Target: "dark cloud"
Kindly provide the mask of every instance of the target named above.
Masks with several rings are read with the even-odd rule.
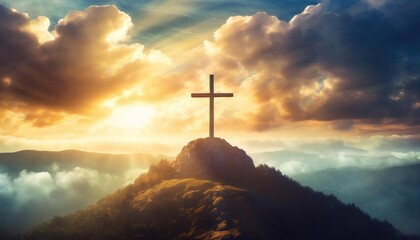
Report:
[[[351,129],[352,129],[353,125],[354,125],[354,121],[352,120],[338,120],[340,121],[335,121],[333,124],[334,129],[341,131],[347,131]]]
[[[412,1],[359,1],[353,0],[342,4],[334,1],[307,7],[301,14],[297,15],[287,23],[265,13],[258,13],[252,16],[242,17],[232,17],[220,28],[215,32],[214,39],[210,44],[213,50],[222,55],[221,59],[231,58],[249,71],[256,73],[252,80],[253,93],[261,106],[261,115],[267,117],[267,109],[270,109],[270,118],[274,120],[284,118],[292,120],[319,120],[323,121],[340,120],[368,120],[375,123],[392,120],[403,124],[418,124],[420,117],[420,84],[419,63],[420,21],[416,14],[420,11],[420,4]],[[267,122],[266,117],[253,119],[258,122],[262,119],[262,125]],[[265,128],[270,128],[274,125],[270,122]]]

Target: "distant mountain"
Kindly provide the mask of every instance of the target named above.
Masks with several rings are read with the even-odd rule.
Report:
[[[24,235],[22,239],[362,239],[417,239],[402,234],[390,224],[373,219],[353,205],[345,205],[332,196],[328,196],[301,186],[296,182],[284,176],[273,168],[263,165],[255,167],[252,160],[243,150],[232,146],[222,139],[207,138],[194,140],[184,147],[173,163],[163,161],[151,167],[148,173],[142,175],[132,184],[106,197],[85,209],[64,217],[57,217],[48,222],[34,227]]]
[[[382,169],[370,170],[359,168],[351,168],[329,169],[304,174],[296,175],[292,177],[302,184],[322,192],[335,195],[341,200],[347,203],[354,203],[369,214],[379,219],[386,220],[390,222],[403,232],[420,235],[420,164],[413,164],[415,165],[392,167]]]
[[[298,151],[282,150],[284,151],[276,151],[256,153],[250,154],[256,164],[266,164],[274,167],[281,170],[285,174],[292,175],[296,173],[299,173],[324,169],[333,164],[333,161],[329,161],[329,159],[322,159],[319,155],[311,153],[307,153]]]
[[[414,155],[409,155],[402,157],[403,154],[397,155],[389,153],[371,153],[357,148],[345,147],[340,145],[336,146],[332,146],[316,149],[312,146],[301,147],[302,149],[292,151],[288,150],[254,153],[250,155],[257,164],[266,164],[275,167],[287,175],[292,176],[300,174],[332,168],[349,167],[356,166],[370,168],[388,167],[418,163],[419,161],[418,157]]]
[[[17,174],[23,170],[38,172],[51,170],[52,164],[62,169],[71,169],[75,167],[94,169],[101,172],[110,173],[122,173],[130,168],[137,167],[147,168],[152,164],[157,162],[162,159],[171,159],[171,158],[163,155],[141,154],[143,153],[133,154],[110,154],[94,153],[75,150],[68,150],[55,152],[51,151],[44,151],[24,150],[19,152],[7,153],[0,153],[0,172],[6,172],[10,174]]]

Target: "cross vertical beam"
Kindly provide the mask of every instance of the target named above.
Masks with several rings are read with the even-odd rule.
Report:
[[[210,138],[214,138],[214,98],[217,97],[233,97],[233,93],[214,93],[214,76],[212,73],[209,77],[209,93],[193,93],[192,92],[191,97],[196,98],[209,98],[209,136]]]
[[[210,138],[214,138],[214,76],[212,73],[209,78],[210,93],[209,100],[209,117],[210,115],[209,124],[209,136]]]

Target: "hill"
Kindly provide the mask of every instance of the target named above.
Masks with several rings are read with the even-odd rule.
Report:
[[[132,184],[104,198],[85,209],[64,217],[57,217],[48,222],[34,227],[23,236],[24,239],[415,239],[402,234],[390,224],[373,219],[353,205],[345,205],[332,196],[328,196],[305,187],[286,177],[276,170],[265,165],[255,167],[250,157],[242,150],[221,139],[196,139],[182,149],[173,163],[163,161],[151,167],[147,173],[142,175]]]
[[[352,202],[371,215],[379,219],[387,220],[404,232],[412,234],[420,235],[420,164],[414,164],[414,165],[391,167],[380,169],[349,168],[329,169],[293,176],[297,181],[316,190],[329,194],[333,194],[346,203]]]

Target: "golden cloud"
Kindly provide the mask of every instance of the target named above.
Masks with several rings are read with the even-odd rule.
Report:
[[[91,114],[98,111],[98,107],[105,99],[121,95],[123,91],[143,82],[150,80],[150,69],[156,66],[165,66],[172,60],[157,50],[146,51],[140,43],[128,44],[127,41],[130,37],[129,32],[133,25],[130,17],[113,6],[92,6],[82,11],[72,11],[59,21],[52,32],[48,32],[49,19],[42,16],[32,20],[28,15],[0,5],[0,37],[2,41],[0,48],[0,100],[3,109],[12,109],[25,114],[24,120],[33,122],[35,126],[42,126],[52,124],[58,120],[61,113]]]

